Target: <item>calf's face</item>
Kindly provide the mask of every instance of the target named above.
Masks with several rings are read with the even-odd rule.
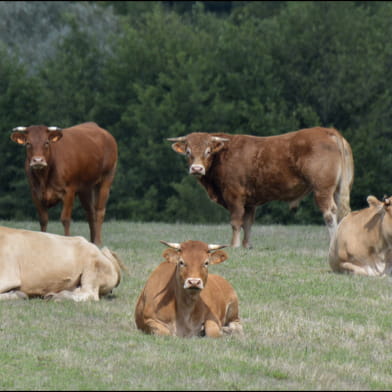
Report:
[[[188,292],[192,292],[196,293],[201,291],[206,285],[208,276],[208,266],[212,264],[217,264],[225,261],[228,257],[226,253],[220,249],[228,245],[215,245],[209,244],[199,241],[188,241],[181,243],[170,243],[162,241],[160,242],[170,247],[163,252],[163,257],[169,262],[177,264],[176,273],[176,278],[179,285]]]
[[[210,167],[213,159],[213,156],[223,148],[224,144],[229,139],[209,135],[208,133],[192,133],[184,137],[168,139],[170,141],[176,141],[172,145],[172,149],[178,153],[184,155],[188,158],[189,174],[199,177],[204,176]]]
[[[61,139],[62,135],[61,129],[56,127],[36,126],[32,126],[28,127],[20,127],[14,128],[13,132],[11,135],[11,140],[18,144],[26,146],[26,158],[29,163],[30,168],[34,170],[40,170],[46,168],[50,159],[50,144],[56,142]]]

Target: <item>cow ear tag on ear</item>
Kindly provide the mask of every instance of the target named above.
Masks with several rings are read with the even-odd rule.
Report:
[[[62,138],[62,134],[59,132],[53,131],[52,130],[53,134],[50,134],[49,137],[50,142],[54,143],[61,139]]]
[[[26,141],[25,136],[21,134],[16,133],[12,133],[14,134],[11,134],[11,140],[20,145],[24,145]]]

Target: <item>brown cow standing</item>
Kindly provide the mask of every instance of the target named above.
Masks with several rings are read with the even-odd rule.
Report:
[[[237,247],[241,245],[240,237],[241,227],[244,231],[243,247],[251,247],[250,242],[251,227],[254,221],[256,207],[270,201],[279,200],[288,202],[291,208],[296,208],[304,197],[313,191],[316,203],[322,213],[331,238],[338,223],[350,210],[350,194],[354,173],[354,165],[351,147],[337,130],[317,127],[297,131],[275,136],[261,137],[246,135],[191,133],[186,136],[167,139],[174,142],[171,147],[178,153],[187,156],[189,165],[189,174],[194,175],[205,189],[211,199],[230,211],[233,234],[230,246]]]
[[[169,247],[162,253],[165,260],[153,271],[138,298],[135,310],[135,321],[138,329],[150,334],[161,335],[167,335],[183,337],[200,336],[219,337],[223,334],[242,334],[242,326],[239,319],[239,308],[237,295],[231,285],[223,278],[217,275],[208,274],[208,264],[217,264],[226,260],[228,255],[220,249],[226,245],[213,245],[198,241],[188,241],[181,243],[171,243],[160,241]]]
[[[61,201],[63,205],[61,217],[65,235],[69,236],[72,211],[75,195],[78,195],[82,205],[86,211],[89,225],[91,242],[101,246],[101,231],[110,190],[115,174],[118,156],[116,141],[110,133],[91,121],[62,130],[56,127],[38,126],[20,127],[14,128],[11,138],[14,142],[26,146],[26,152],[25,169],[32,194],[32,198],[38,212],[41,231],[46,232],[48,221],[48,209]]]

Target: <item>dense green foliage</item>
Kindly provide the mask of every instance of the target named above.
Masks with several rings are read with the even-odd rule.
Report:
[[[2,167],[0,178],[0,219],[17,219],[35,216],[23,170],[24,151],[9,140],[11,128],[20,125],[44,124],[65,127],[86,121],[95,121],[114,135],[119,143],[119,166],[107,208],[107,219],[116,218],[146,221],[220,222],[229,218],[227,212],[209,200],[205,191],[187,174],[185,161],[172,151],[166,138],[184,135],[192,131],[243,133],[266,136],[314,126],[332,126],[340,130],[352,146],[355,163],[355,178],[351,201],[352,209],[362,208],[368,195],[390,194],[389,173],[392,169],[392,146],[389,142],[392,124],[392,93],[388,83],[392,76],[391,3],[374,1],[315,2],[279,1],[183,2],[179,1],[131,2],[22,2],[0,2],[0,15],[5,27],[0,29],[0,111],[2,134],[0,144]],[[274,202],[259,208],[257,220],[264,223],[321,223],[321,217],[310,196],[303,203],[296,214],[290,213],[286,204]],[[75,209],[74,218],[84,217],[83,212]]]

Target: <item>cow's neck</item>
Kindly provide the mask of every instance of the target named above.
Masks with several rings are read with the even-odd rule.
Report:
[[[29,174],[28,176],[30,180],[32,189],[38,199],[44,201],[49,200],[53,198],[53,188],[52,184],[49,184],[50,175],[50,171],[49,167],[38,171],[29,169]]]
[[[200,292],[202,291],[190,291],[185,289],[179,285],[176,285],[176,296],[178,303],[178,304],[182,309],[186,309],[190,312],[192,312],[195,307],[200,300]]]

